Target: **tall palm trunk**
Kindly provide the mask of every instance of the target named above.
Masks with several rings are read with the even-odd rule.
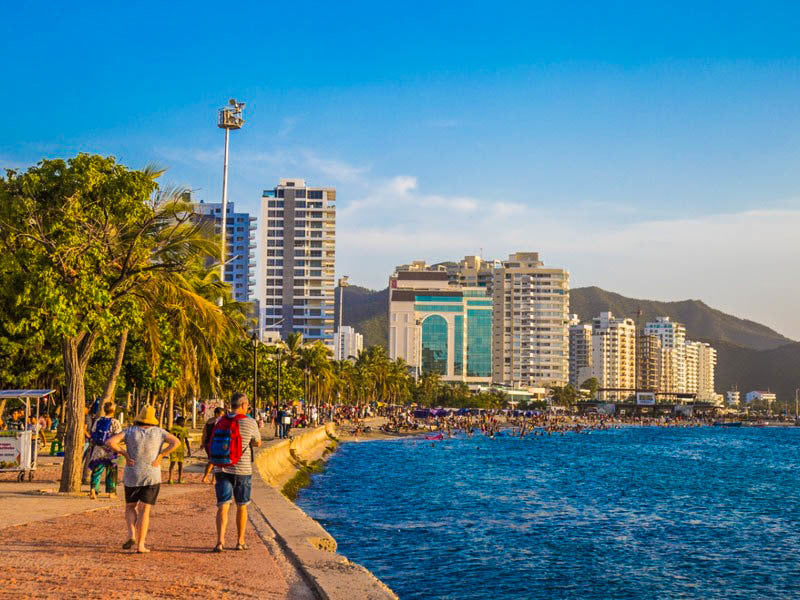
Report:
[[[174,389],[170,388],[168,395],[168,404],[167,425],[167,429],[171,428],[173,424],[174,406]]]
[[[114,401],[116,385],[122,365],[128,337],[129,330],[124,328],[117,343],[114,361],[107,381],[100,405],[101,406],[107,402]]]

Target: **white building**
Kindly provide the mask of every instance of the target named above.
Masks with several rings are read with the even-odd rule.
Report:
[[[352,357],[357,358],[359,354],[363,349],[363,338],[362,334],[356,332],[352,326],[342,326],[334,335],[334,356],[335,360],[345,360]]]
[[[697,398],[702,401],[716,401],[719,395],[715,392],[715,370],[717,363],[717,353],[716,349],[706,343],[702,343],[696,342],[698,351],[697,372]]]
[[[740,392],[737,390],[731,390],[726,392],[726,404],[729,406],[739,406],[740,402]]]
[[[279,331],[284,340],[289,333],[300,332],[307,341],[321,341],[332,349],[334,330],[335,205],[336,191],[332,188],[308,188],[304,179],[282,179],[274,189],[263,190],[261,211],[262,236],[259,287],[258,294],[261,327],[266,331]]]
[[[577,388],[585,381],[592,377],[593,352],[592,347],[592,325],[588,324],[581,324],[578,315],[572,314],[569,319],[569,383]]]
[[[756,401],[765,403],[770,407],[776,400],[776,394],[768,391],[749,391],[745,396],[745,401],[748,405]]]
[[[686,364],[685,368],[686,376],[686,383],[683,391],[687,393],[692,393],[697,394],[698,390],[699,353],[701,344],[698,342],[687,341],[685,345],[684,355]]]
[[[592,376],[598,380],[600,388],[615,388],[616,390],[599,392],[599,399],[622,401],[634,394],[636,386],[636,326],[631,318],[615,318],[611,312],[603,312],[592,320]]]
[[[557,385],[565,385],[569,379],[569,322],[568,318],[569,296],[569,274],[565,269],[545,267],[537,252],[519,252],[509,256],[499,268],[494,269],[493,286],[494,317],[493,322],[492,376],[495,383],[522,387]]]
[[[644,335],[652,335],[659,338],[662,350],[661,379],[659,388],[662,392],[673,393],[685,393],[687,385],[685,342],[686,330],[683,324],[671,321],[669,317],[657,317],[655,321],[646,323],[644,327]]]

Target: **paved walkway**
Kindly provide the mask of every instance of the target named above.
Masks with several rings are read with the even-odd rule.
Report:
[[[194,483],[169,486],[163,483],[158,502],[152,514],[148,545],[153,552],[144,556],[120,548],[126,537],[123,505],[120,498],[89,499],[85,497],[40,494],[37,490],[55,487],[55,466],[37,472],[37,481],[22,484],[0,480],[0,552],[2,556],[0,596],[34,598],[207,598],[264,598],[310,600],[315,597],[296,568],[291,564],[268,531],[260,537],[251,521],[248,526],[246,541],[250,549],[242,552],[232,551],[216,554],[211,551],[215,542],[215,498],[212,486],[199,483],[200,473],[187,473],[186,478]],[[225,543],[232,548],[237,543],[233,508]]]

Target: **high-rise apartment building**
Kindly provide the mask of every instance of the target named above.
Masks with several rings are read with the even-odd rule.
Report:
[[[700,400],[713,401],[720,402],[719,397],[715,389],[715,370],[717,363],[717,353],[716,349],[706,343],[702,343],[699,348],[698,355],[698,388],[697,393]]]
[[[581,324],[578,315],[572,314],[569,319],[569,383],[577,388],[585,381],[592,377],[592,364],[593,360],[592,343],[592,325],[588,324]]]
[[[496,383],[528,386],[565,385],[569,378],[569,336],[568,332],[569,274],[565,269],[545,267],[537,252],[519,252],[509,256],[499,268],[494,269],[493,284],[494,320],[492,357],[493,363],[493,378]]]
[[[491,382],[492,302],[483,288],[472,288],[449,284],[449,278],[446,270],[427,270],[416,268],[394,272],[389,281],[389,354],[391,359],[404,359],[417,374],[438,373],[446,381],[458,381],[470,384],[485,384]]]
[[[274,189],[264,190],[262,197],[262,254],[261,266],[263,289],[258,293],[261,312],[261,325],[264,331],[279,330],[283,339],[291,332],[300,332],[309,341],[320,340],[333,350],[334,320],[336,190],[332,188],[308,187],[304,179],[282,179]]]
[[[494,270],[502,266],[502,261],[496,260],[486,260],[478,256],[470,255],[456,263],[445,263],[444,265],[449,275],[451,284],[455,284],[468,287],[482,287],[487,289],[489,295],[491,296],[494,273]]]
[[[639,391],[656,393],[660,391],[662,382],[662,364],[663,360],[661,343],[661,339],[659,336],[647,334],[642,330],[637,337],[637,355],[636,359],[637,377],[637,381],[636,386]]]
[[[256,217],[251,216],[247,213],[235,211],[234,203],[229,202],[227,206],[226,225],[227,230],[224,275],[224,281],[231,285],[233,296],[236,301],[245,303],[253,300],[255,284],[256,228]],[[193,203],[194,212],[203,218],[214,219],[216,226],[216,232],[219,233],[221,227],[222,203],[207,203],[206,202]]]
[[[700,342],[686,341],[684,353],[686,367],[686,383],[683,392],[688,393],[697,394],[698,389],[699,351]]]
[[[611,312],[603,312],[592,320],[592,374],[598,381],[600,389],[599,399],[604,400],[624,401],[636,392],[636,326],[631,318],[615,318]]]
[[[334,335],[334,360],[346,360],[350,358],[357,358],[359,354],[363,349],[363,338],[362,334],[356,332],[352,326],[343,326],[338,329]]]
[[[653,335],[659,338],[662,350],[662,357],[660,391],[668,393],[684,393],[687,385],[685,342],[686,333],[684,324],[671,321],[669,317],[657,317],[655,321],[647,322],[644,327],[644,335]]]

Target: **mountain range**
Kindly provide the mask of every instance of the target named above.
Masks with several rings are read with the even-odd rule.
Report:
[[[570,312],[578,314],[582,321],[586,321],[606,310],[619,317],[630,317],[639,322],[652,320],[657,316],[666,316],[685,325],[688,339],[708,342],[717,349],[718,359],[716,386],[718,393],[737,387],[743,393],[752,390],[769,389],[777,394],[779,400],[787,401],[794,398],[795,390],[800,387],[800,344],[761,324],[724,313],[698,300],[667,302],[631,298],[596,287],[570,289]],[[388,288],[377,291],[352,285],[344,289],[343,324],[352,326],[363,335],[365,346],[378,345],[387,346],[388,320]],[[336,295],[338,315],[339,289]]]

